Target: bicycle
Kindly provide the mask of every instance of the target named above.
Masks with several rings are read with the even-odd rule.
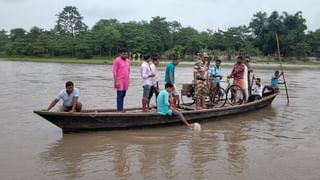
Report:
[[[208,103],[215,105],[213,106],[223,107],[225,105],[226,97],[226,92],[224,88],[223,88],[219,85],[217,86],[212,89],[210,87],[209,98],[210,102]]]
[[[218,90],[216,87],[214,90],[210,88],[206,99],[206,104],[208,104],[208,106],[212,106],[212,107],[216,106],[217,107],[223,107],[224,103],[225,105],[226,97],[226,90],[219,86]],[[181,100],[182,104],[189,106],[195,104],[196,102],[194,95],[195,95],[195,85],[191,83],[189,84],[182,84],[181,95]]]
[[[239,105],[244,103],[246,98],[245,96],[245,92],[244,91],[239,85],[234,85],[236,84],[231,85],[230,80],[228,77],[227,82],[228,86],[227,87],[225,91],[226,91],[226,98],[225,102],[223,106],[227,103],[231,105]]]
[[[180,97],[182,104],[189,106],[193,104],[195,104],[195,100],[194,96],[195,92],[195,88],[193,83],[189,83],[191,84],[182,84],[181,94],[180,96],[182,97]]]

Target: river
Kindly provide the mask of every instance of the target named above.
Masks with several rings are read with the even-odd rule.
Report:
[[[225,118],[218,121],[206,121],[201,123],[203,129],[199,132],[189,130],[183,125],[155,128],[63,134],[59,128],[33,113],[33,110],[46,108],[64,86],[66,81],[72,80],[80,90],[80,100],[86,108],[115,108],[115,93],[112,87],[111,65],[88,65],[0,61],[0,176],[0,180],[30,179],[34,180],[53,179],[81,179],[187,179],[270,180],[319,179],[320,175],[320,110],[318,106],[320,101],[318,93],[320,89],[320,68],[285,68],[286,77],[290,99],[290,103],[287,107],[284,86],[281,86],[281,93],[274,101],[271,107],[253,112]],[[140,106],[142,91],[139,73],[139,67],[132,67],[131,85],[126,97],[125,107],[131,107]],[[178,67],[176,69],[177,86],[181,87],[181,83],[190,83],[192,76],[192,67]],[[261,77],[263,84],[268,84],[276,67],[260,67],[254,69],[255,76]],[[160,78],[163,79],[164,67],[158,69]],[[223,71],[224,77],[230,72],[230,68],[226,67]]]

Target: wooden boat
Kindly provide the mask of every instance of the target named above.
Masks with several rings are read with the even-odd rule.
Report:
[[[37,110],[33,112],[37,114],[62,129],[64,133],[71,132],[81,131],[100,130],[121,129],[143,127],[149,127],[179,123],[183,124],[177,116],[163,116],[158,114],[155,110],[151,112],[142,112],[140,108],[132,108],[130,109],[126,109],[126,113],[115,112],[115,109],[90,109],[75,113],[63,112],[57,112]],[[214,120],[224,116],[233,115],[255,110],[270,106],[272,102],[279,93],[273,93],[265,96],[259,100],[239,105],[219,108],[215,108],[199,110],[190,110],[182,109],[181,111],[185,117],[189,122],[198,122],[205,119]]]

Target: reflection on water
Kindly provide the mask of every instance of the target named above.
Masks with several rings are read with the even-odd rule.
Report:
[[[106,175],[111,178],[162,179],[187,179],[191,177],[194,179],[209,179],[218,172],[233,176],[243,173],[244,169],[248,166],[246,147],[243,143],[252,137],[250,134],[256,122],[254,118],[266,112],[266,118],[271,118],[275,116],[275,112],[271,107],[265,111],[252,113],[252,116],[245,116],[243,120],[238,117],[231,117],[223,121],[217,121],[214,123],[204,121],[203,126],[207,128],[200,132],[194,132],[183,127],[168,127],[153,129],[141,129],[122,131],[70,134],[65,135],[54,143],[49,145],[46,151],[41,154],[41,166],[46,168],[42,171],[49,169],[54,169],[51,176],[56,177],[63,175],[67,175],[67,179],[89,178],[87,176],[94,172],[95,176]],[[238,122],[238,126],[233,125]]]
[[[111,66],[103,65],[80,65],[45,63],[7,62],[0,61],[0,89],[2,93],[0,97],[0,111],[1,115],[0,126],[0,169],[1,179],[267,179],[319,179],[320,159],[318,155],[320,147],[320,112],[317,106],[320,99],[316,94],[319,90],[320,71],[311,69],[290,69],[286,71],[290,100],[290,105],[286,107],[286,97],[284,91],[275,99],[272,106],[258,111],[201,123],[203,129],[200,133],[186,129],[183,125],[179,126],[119,131],[94,132],[63,135],[60,129],[32,113],[32,110],[47,107],[49,103],[64,86],[65,81],[72,79],[80,90],[80,99],[86,108],[105,107],[110,108],[115,106],[115,94],[112,88]],[[126,98],[126,107],[132,107],[140,105],[142,90],[139,75],[139,67],[132,67],[132,82]],[[178,88],[183,83],[190,83],[192,67],[179,67],[176,69]],[[261,77],[263,84],[268,84],[274,69],[263,69],[254,70],[255,75]],[[230,72],[230,68],[223,68],[224,77]],[[160,76],[163,77],[164,68],[159,68]],[[164,87],[161,81],[159,87]]]

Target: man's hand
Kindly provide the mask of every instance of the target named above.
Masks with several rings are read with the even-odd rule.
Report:
[[[115,80],[114,83],[114,87],[115,89],[119,88],[119,84],[117,80]]]

